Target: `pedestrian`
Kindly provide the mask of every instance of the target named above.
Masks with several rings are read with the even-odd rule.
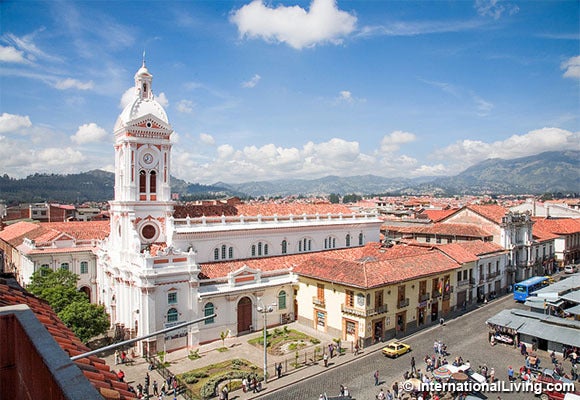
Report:
[[[393,395],[388,388],[385,395],[385,399],[388,400],[392,400],[394,399]]]
[[[398,398],[399,386],[397,381],[395,381],[392,386],[392,388],[394,395],[395,398]]]
[[[159,395],[158,388],[158,384],[155,379],[154,381],[153,379],[153,385],[152,383],[153,389],[153,394],[157,396]]]
[[[354,347],[354,353],[355,357],[357,354],[358,356],[359,348],[358,340],[357,340]]]
[[[224,400],[228,400],[229,394],[228,388],[227,384],[223,387],[222,391],[224,398]]]
[[[117,351],[116,349],[114,355],[115,361],[115,365],[118,365],[120,362],[120,357],[118,349]]]
[[[374,376],[375,386],[378,386],[379,384],[379,372],[377,369],[374,373]]]
[[[280,378],[281,378],[282,374],[282,366],[281,361],[277,366],[276,368],[277,372],[277,377]]]
[[[124,375],[124,373],[120,368],[117,374],[117,376],[120,382],[124,382],[125,373]]]
[[[145,376],[145,380],[144,378],[145,383],[145,387],[148,387],[150,383],[150,377],[148,371]]]
[[[138,383],[136,387],[137,387],[137,393],[139,398],[142,397],[143,393],[143,387],[141,383]]]
[[[332,358],[333,357],[334,347],[332,343],[328,345],[328,349],[330,354],[330,358]]]
[[[125,351],[122,351],[121,354],[121,362],[123,365],[126,361],[126,355]]]
[[[490,370],[490,383],[494,383],[495,379],[495,371],[493,367]]]
[[[511,365],[510,367],[509,365],[508,369],[507,374],[508,372],[508,378],[509,382],[513,382],[514,378],[514,371]]]
[[[416,365],[414,356],[412,356],[411,359],[411,371],[415,373],[416,371]]]
[[[376,396],[376,399],[379,400],[385,400],[385,392],[384,394],[382,387],[379,392]]]
[[[340,388],[340,396],[344,396],[344,390],[345,390],[343,385],[341,383]]]
[[[247,391],[247,389],[248,381],[246,377],[244,377],[242,381],[242,388],[244,393],[248,392]]]
[[[257,393],[257,380],[255,376],[254,376],[252,380],[253,393]]]
[[[327,367],[328,365],[328,355],[326,352],[323,356],[324,366]]]
[[[434,341],[433,348],[435,354],[438,354],[438,342],[436,341]]]

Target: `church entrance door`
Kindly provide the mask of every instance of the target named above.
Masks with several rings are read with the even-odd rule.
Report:
[[[252,321],[252,302],[248,297],[244,297],[239,301],[237,309],[238,309],[237,314],[237,329],[238,335],[249,332],[251,327]]]

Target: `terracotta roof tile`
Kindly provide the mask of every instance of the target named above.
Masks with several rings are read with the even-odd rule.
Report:
[[[569,234],[580,233],[580,219],[568,218],[533,218],[534,223],[533,228],[534,235],[537,231],[535,230],[547,232],[557,235],[565,235]]]
[[[352,214],[352,210],[346,206],[338,204],[322,203],[313,204],[309,203],[275,203],[269,202],[267,203],[242,204],[236,205],[239,215],[250,216],[255,216],[260,215],[267,216],[271,216],[275,214],[280,216],[293,215],[300,215],[305,214],[309,215],[320,214],[337,214],[341,213],[346,214]]]
[[[393,232],[423,234],[435,235],[456,236],[482,238],[493,236],[493,234],[486,231],[486,230],[471,224],[449,223],[435,223],[437,224],[423,225],[400,226],[394,225],[383,225],[380,229],[386,229]]]
[[[61,348],[70,356],[84,353],[90,351],[59,318],[47,303],[30,294],[16,284],[15,280],[0,278],[0,306],[8,306],[20,304],[26,304],[54,338]],[[115,389],[116,383],[113,386],[113,381],[118,381],[115,375],[112,377],[104,372],[100,366],[104,366],[109,369],[104,360],[93,356],[75,361],[75,363],[82,371],[85,376],[97,389],[102,388],[110,390],[113,397],[122,399],[135,398],[136,396],[129,392],[126,382],[123,390]],[[93,366],[92,371],[87,367]]]
[[[422,215],[426,215],[431,221],[436,222],[437,222],[458,211],[458,209],[453,209],[437,210],[427,209],[422,212]]]
[[[467,208],[498,224],[502,223],[502,219],[508,211],[505,207],[498,205],[489,204],[491,205],[468,205]]]

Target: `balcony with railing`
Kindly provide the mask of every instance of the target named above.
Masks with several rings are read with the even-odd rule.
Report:
[[[487,275],[487,280],[491,280],[494,279],[500,275],[500,273],[499,271],[495,271],[490,273]]]
[[[434,291],[431,293],[431,297],[434,299],[438,299],[437,298],[441,297],[441,293],[438,291]]]
[[[407,307],[409,304],[409,298],[405,298],[398,301],[398,306],[399,310],[401,308]]]
[[[469,284],[471,285],[475,285],[476,283],[475,278],[471,277],[470,279],[469,277]]]
[[[430,297],[430,294],[428,293],[422,293],[424,294],[419,294],[419,298],[418,296],[419,302],[427,301]]]
[[[320,298],[317,296],[313,296],[312,301],[314,306],[321,307],[321,308],[325,308],[325,300],[324,298]]]
[[[343,303],[341,306],[341,311],[346,314],[349,314],[354,316],[363,317],[368,317],[388,312],[387,303],[377,307],[367,308],[362,309],[349,306]]]
[[[457,282],[457,287],[469,286],[468,285],[470,284],[470,280],[466,279],[465,280],[461,280]]]

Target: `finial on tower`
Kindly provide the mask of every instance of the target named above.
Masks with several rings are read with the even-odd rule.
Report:
[[[146,65],[145,58],[146,60],[146,52],[144,48],[143,53],[142,66],[145,67]]]

